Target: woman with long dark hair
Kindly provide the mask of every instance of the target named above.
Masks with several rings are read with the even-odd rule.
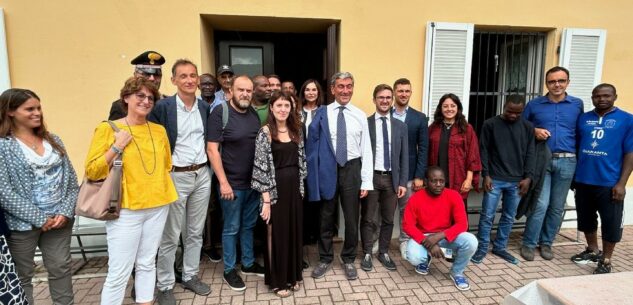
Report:
[[[301,123],[296,114],[291,95],[276,90],[270,98],[268,121],[260,130],[256,139],[256,147],[252,183],[252,189],[261,192],[262,207],[260,216],[268,225],[267,243],[268,249],[265,261],[265,282],[278,297],[288,297],[292,291],[299,291],[302,278],[302,251],[303,187],[303,182],[306,175],[306,165],[301,127]]]
[[[34,256],[36,247],[40,248],[45,266],[48,272],[50,294],[54,304],[74,304],[73,296],[70,247],[74,213],[78,192],[77,177],[61,139],[47,130],[39,97],[31,89],[7,89],[0,97],[0,204],[5,212],[11,235],[6,239],[14,259],[20,282],[25,291],[28,302],[33,305],[33,287],[31,282],[34,272]]]
[[[477,136],[472,126],[467,122],[463,112],[463,107],[459,97],[449,92],[441,97],[434,114],[434,120],[429,129],[429,166],[439,166],[444,171],[446,179],[446,187],[460,192],[465,204],[470,190],[478,185],[481,166]]]
[[[308,79],[303,84],[299,93],[299,97],[302,103],[302,107],[301,111],[302,115],[302,123],[304,123],[307,131],[307,127],[309,126],[316,111],[323,103],[324,99],[324,94],[322,89],[318,81],[314,79]]]

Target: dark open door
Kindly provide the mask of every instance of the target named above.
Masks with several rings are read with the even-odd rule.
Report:
[[[334,101],[334,97],[331,93],[329,82],[330,79],[333,74],[339,71],[339,46],[338,23],[334,23],[328,27],[327,34],[326,66],[324,79],[326,80],[326,85],[324,89],[327,93],[327,102],[328,104]]]

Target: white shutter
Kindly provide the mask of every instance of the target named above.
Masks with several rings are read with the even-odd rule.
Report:
[[[464,107],[464,115],[468,118],[468,112],[470,85],[474,24],[434,22],[428,22],[427,27],[426,38],[424,80],[423,111],[432,117],[441,96],[447,93],[453,93],[459,96]]]
[[[591,92],[594,87],[600,83],[601,79],[606,39],[606,30],[594,29],[580,29],[570,28],[564,30],[562,35],[561,48],[559,63],[570,71],[570,83],[567,89],[568,94],[581,98],[584,102],[585,112],[593,108],[591,97]]]
[[[3,8],[0,8],[0,94],[11,87],[8,60],[7,50],[6,35],[4,23],[4,13]]]

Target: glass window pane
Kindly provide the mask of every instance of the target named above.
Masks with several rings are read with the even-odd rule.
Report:
[[[263,74],[263,51],[261,47],[230,47],[230,55],[231,65],[236,75],[245,74],[251,76]]]

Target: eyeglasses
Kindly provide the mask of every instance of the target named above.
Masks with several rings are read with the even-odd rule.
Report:
[[[545,82],[549,85],[562,84],[560,85],[567,83],[568,81],[568,79],[560,79],[556,80],[549,80]]]
[[[146,95],[143,93],[138,93],[134,94],[139,101],[143,101],[147,98],[148,101],[153,103],[155,101],[155,97],[151,95]]]

